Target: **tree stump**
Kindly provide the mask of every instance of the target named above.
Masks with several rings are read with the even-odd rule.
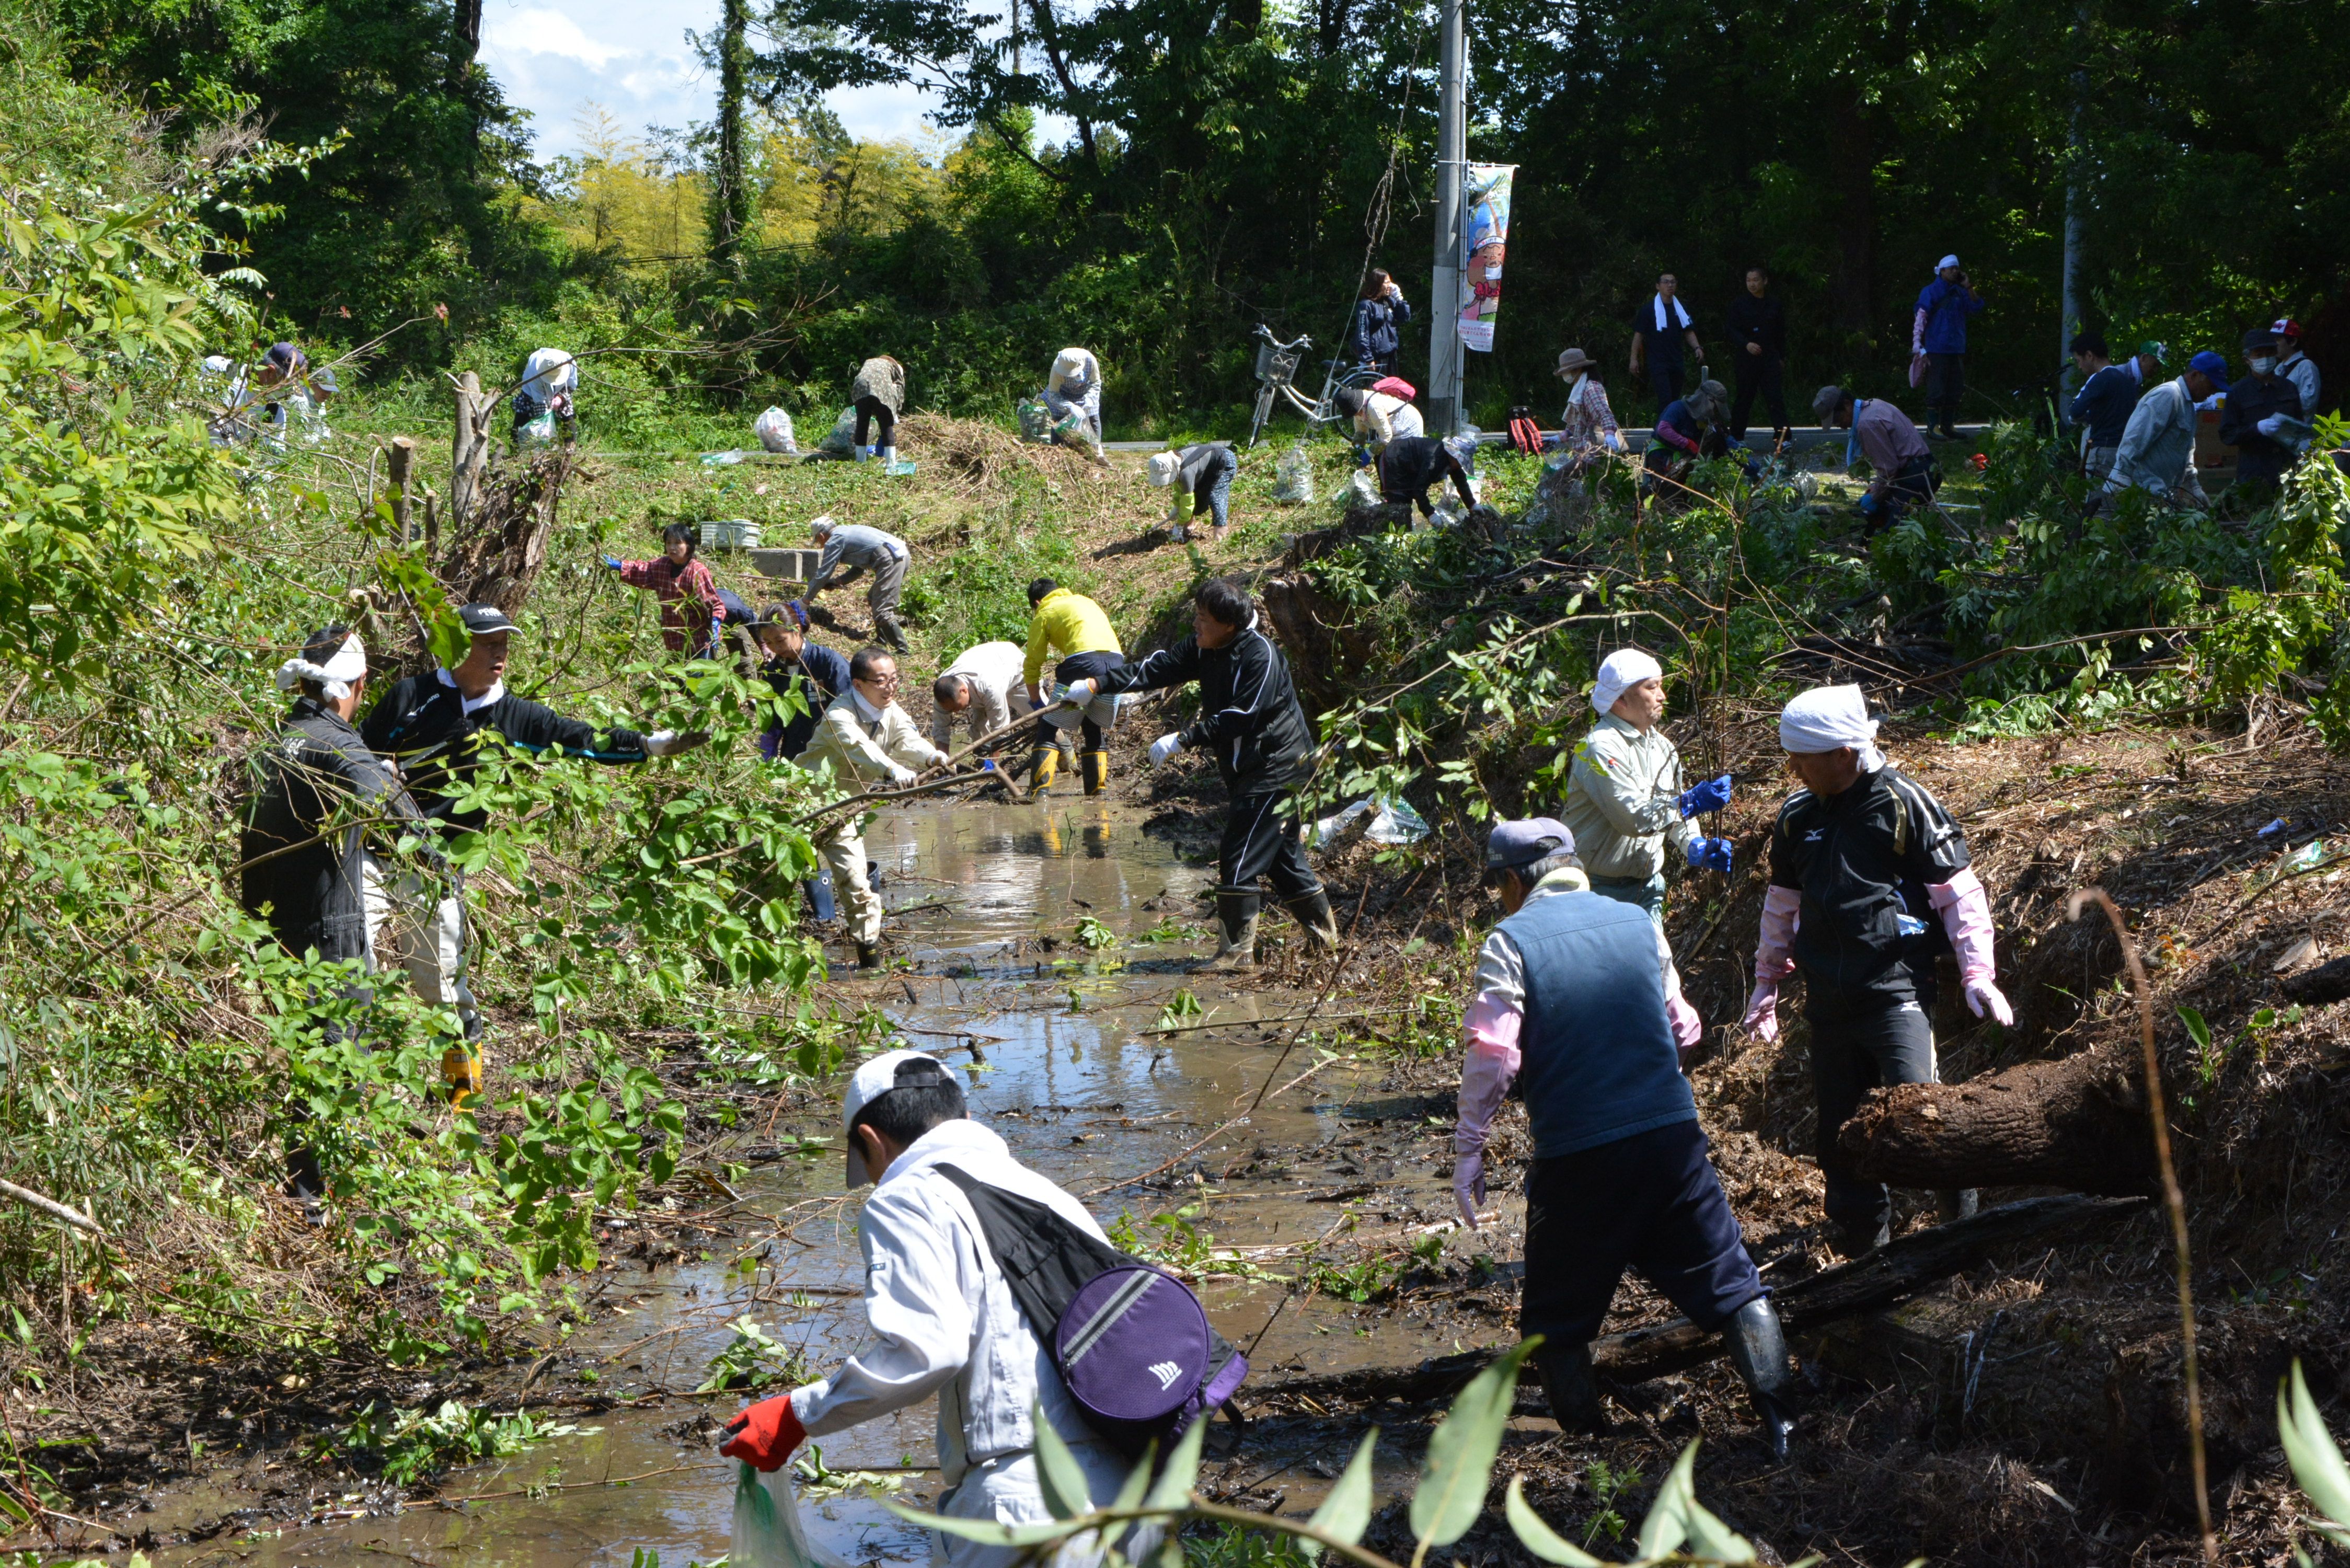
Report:
[[[1905,1188],[1943,1189],[1999,1186],[2051,1186],[2099,1196],[2138,1196],[2158,1191],[2158,1179],[2142,1083],[2143,1064],[2135,1046],[2116,1045],[2085,1052],[2058,1061],[2028,1064],[1959,1085],[1908,1085],[1872,1091],[1839,1135],[1838,1143],[1863,1178]]]

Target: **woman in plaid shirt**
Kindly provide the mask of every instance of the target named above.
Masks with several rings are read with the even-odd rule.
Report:
[[[670,524],[663,530],[664,556],[651,560],[625,562],[607,555],[601,560],[629,586],[652,590],[661,602],[663,639],[671,652],[683,652],[691,646],[695,658],[714,649],[715,628],[725,620],[726,607],[711,569],[697,558],[694,528],[682,523]]]

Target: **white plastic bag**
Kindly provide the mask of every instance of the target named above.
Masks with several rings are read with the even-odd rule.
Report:
[[[1015,411],[1021,436],[1024,441],[1040,443],[1051,441],[1052,418],[1049,410],[1041,400],[1041,395],[1035,395],[1017,403]]]
[[[788,412],[778,407],[769,407],[754,421],[754,431],[764,451],[774,453],[796,454],[798,451],[793,421]]]
[[[552,446],[557,438],[556,418],[551,410],[540,411],[515,430],[515,445],[519,448]]]
[[[800,1521],[796,1492],[788,1466],[764,1476],[748,1463],[741,1464],[733,1519],[733,1545],[728,1560],[731,1568],[851,1568],[846,1560],[808,1542]]]
[[[1348,511],[1357,507],[1373,507],[1383,504],[1375,469],[1367,465],[1356,471],[1347,483],[1334,493],[1334,499],[1340,511]]]
[[[1305,832],[1306,847],[1317,847],[1330,842],[1346,826],[1367,812],[1377,811],[1364,835],[1373,844],[1393,846],[1418,842],[1431,831],[1427,822],[1407,803],[1380,797],[1361,799],[1330,816],[1317,819]]]
[[[855,447],[856,411],[853,407],[844,408],[837,417],[831,430],[820,443],[820,450],[846,454],[853,454]]]
[[[1276,461],[1273,498],[1276,503],[1293,504],[1310,504],[1314,499],[1314,483],[1311,459],[1300,441]]]

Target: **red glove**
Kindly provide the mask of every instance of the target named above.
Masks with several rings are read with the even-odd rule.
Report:
[[[739,1413],[726,1427],[727,1439],[719,1446],[719,1454],[743,1460],[762,1472],[772,1472],[781,1468],[807,1434],[787,1394],[762,1401]]]

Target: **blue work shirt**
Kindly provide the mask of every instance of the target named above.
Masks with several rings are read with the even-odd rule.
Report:
[[[1981,296],[1965,287],[1938,276],[1920,292],[1915,307],[1927,317],[1919,346],[1927,354],[1964,354],[1967,350],[1967,325],[1969,317],[1981,313],[1986,306]]]

